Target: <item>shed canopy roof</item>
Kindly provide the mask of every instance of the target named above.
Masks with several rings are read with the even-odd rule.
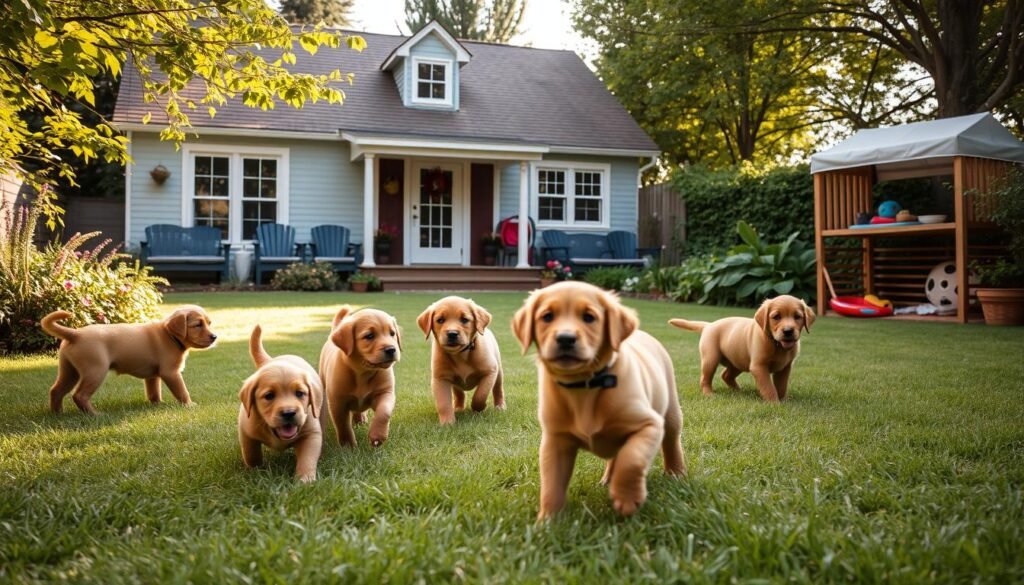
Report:
[[[968,156],[1024,163],[1024,144],[987,112],[951,118],[859,131],[846,140],[825,151],[811,155],[811,173],[874,165],[878,167],[879,178],[884,180],[886,174],[905,177],[935,174],[936,168],[947,165],[953,156]]]

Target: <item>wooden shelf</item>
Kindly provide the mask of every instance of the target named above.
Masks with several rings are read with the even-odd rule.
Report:
[[[956,225],[953,221],[935,224],[926,224],[890,227],[853,228],[825,230],[821,233],[825,237],[858,237],[881,236],[891,236],[954,233]]]

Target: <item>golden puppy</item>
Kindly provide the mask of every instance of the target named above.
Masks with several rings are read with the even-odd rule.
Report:
[[[380,446],[388,437],[390,419],[395,403],[393,365],[400,360],[401,341],[396,319],[381,310],[366,309],[354,311],[347,305],[341,307],[334,319],[332,331],[320,354],[319,372],[326,391],[329,409],[340,445],[355,446],[356,442],[352,425],[354,417],[361,423],[364,411],[372,408],[375,413],[367,436],[373,446]]]
[[[499,349],[496,337],[487,327],[491,321],[491,314],[471,300],[456,296],[450,296],[439,300],[428,307],[416,320],[420,328],[428,338],[433,334],[431,384],[439,417],[441,424],[453,424],[455,420],[454,412],[464,409],[466,392],[476,388],[471,402],[472,410],[478,412],[485,409],[488,395],[493,392],[495,409],[505,409],[502,380],[503,376]],[[452,404],[453,391],[455,398],[454,410]]]
[[[73,400],[79,409],[90,414],[97,414],[90,400],[110,370],[144,379],[147,397],[153,404],[161,401],[161,379],[178,401],[187,406],[193,405],[181,374],[189,350],[210,348],[218,337],[209,330],[210,320],[204,309],[194,305],[186,305],[177,309],[163,321],[144,324],[96,324],[77,329],[66,327],[58,322],[73,316],[65,311],[55,311],[42,318],[41,327],[47,333],[63,340],[60,346],[57,378],[50,390],[50,406],[52,411],[58,413],[62,411],[64,397],[74,389]]]
[[[699,345],[701,360],[701,389],[706,396],[712,394],[712,381],[718,364],[725,366],[721,377],[729,387],[737,389],[736,376],[742,372],[750,371],[755,379],[758,391],[766,401],[777,402],[785,398],[792,365],[799,352],[801,330],[808,330],[816,318],[811,309],[801,300],[787,294],[765,301],[756,312],[754,318],[730,317],[711,322],[671,319],[668,323],[680,328],[701,333]]]
[[[241,403],[238,418],[238,429],[243,461],[246,466],[255,467],[262,464],[262,444],[279,451],[292,447],[296,448],[296,478],[304,482],[315,481],[318,460],[322,451],[323,437],[319,418],[322,411],[324,395],[321,381],[317,372],[302,358],[292,355],[284,355],[272,358],[266,353],[261,340],[261,326],[255,325],[250,338],[250,355],[257,370],[244,382],[239,395]]]
[[[602,483],[609,485],[615,511],[626,516],[632,515],[646,499],[646,475],[660,446],[667,474],[678,476],[686,472],[680,438],[682,423],[671,358],[660,342],[638,328],[639,322],[634,312],[621,305],[616,296],[590,284],[566,281],[533,292],[514,316],[512,327],[525,352],[534,341],[538,348],[538,370],[540,393],[539,416],[542,432],[540,451],[541,494],[538,519],[544,519],[563,508],[578,449],[582,448],[608,460]]]

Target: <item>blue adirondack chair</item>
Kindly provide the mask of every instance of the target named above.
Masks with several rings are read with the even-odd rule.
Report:
[[[569,265],[570,253],[571,246],[569,238],[564,231],[552,229],[547,229],[542,232],[542,237],[544,244],[541,249],[542,257],[542,262],[545,263],[550,260],[557,260],[564,265]]]
[[[346,272],[355,272],[362,259],[362,244],[350,243],[350,229],[340,225],[330,225],[326,224],[316,226],[311,229],[311,258],[313,262],[329,262],[335,271]]]
[[[184,227],[170,224],[156,224],[145,227],[145,240],[141,242],[141,261],[143,265],[149,265],[162,272],[181,271],[216,271],[223,282],[228,277],[229,255],[230,245],[221,241],[221,229],[207,226]]]
[[[640,251],[637,246],[637,237],[635,233],[627,231],[618,230],[607,233],[607,241],[613,257],[617,260],[622,261],[620,265],[637,266],[643,266],[645,262],[640,256]]]
[[[257,228],[254,244],[255,268],[255,284],[261,284],[263,273],[273,271],[294,263],[303,261],[303,244],[295,244],[295,229],[287,225],[272,223],[264,223]]]

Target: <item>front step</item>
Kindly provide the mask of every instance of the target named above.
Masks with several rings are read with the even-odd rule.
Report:
[[[540,287],[540,268],[525,268],[478,266],[471,267],[434,265],[430,266],[388,266],[384,265],[362,270],[377,276],[381,280],[384,291],[529,291]]]

